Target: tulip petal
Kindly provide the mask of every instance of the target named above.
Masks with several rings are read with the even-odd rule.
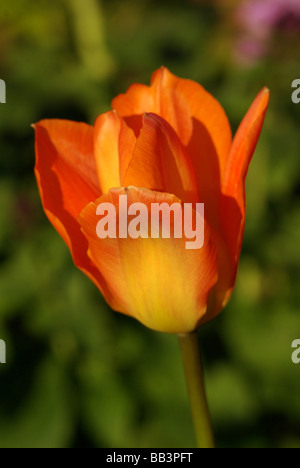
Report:
[[[173,74],[166,68],[162,67],[153,74],[151,82],[151,86],[155,89],[157,106],[159,106],[159,115],[165,118],[176,131],[184,145],[188,145],[193,133],[193,124],[192,119],[202,123],[211,139],[219,156],[221,162],[226,156],[232,140],[231,128],[225,112],[219,102],[199,84],[191,80],[179,78]],[[209,157],[203,151],[202,157]]]
[[[165,203],[170,206],[174,203],[181,203],[179,199],[172,195],[134,187],[111,189],[108,194],[88,205],[82,212],[79,219],[83,232],[89,243],[89,255],[93,262],[104,276],[112,294],[122,305],[122,309],[115,309],[134,317],[151,329],[171,333],[186,333],[196,329],[198,323],[206,312],[208,295],[217,278],[216,252],[210,237],[210,229],[205,222],[204,243],[203,248],[196,250],[187,250],[185,245],[186,239],[172,236],[174,224],[171,228],[171,238],[119,238],[121,237],[100,239],[96,235],[96,226],[99,220],[96,214],[96,209],[100,203],[111,203],[115,206],[117,215],[117,224],[120,216],[119,208],[119,195],[127,195],[128,207],[135,203],[143,203],[147,209],[147,220],[150,226],[151,203]]]
[[[82,209],[92,200],[101,195],[93,152],[93,128],[86,124],[59,120],[45,120],[34,125],[36,133],[36,159],[35,172],[41,198],[46,215],[50,221],[69,247],[75,263],[104,293],[109,294],[101,274],[93,264],[87,255],[88,245],[86,238],[81,233],[77,218]]]
[[[174,75],[165,67],[162,67],[153,74],[150,87],[136,84],[131,86],[127,92],[116,97],[112,102],[112,108],[116,110],[120,116],[127,118],[133,116],[141,116],[145,113],[156,113],[162,117],[174,128],[184,145],[188,145],[193,133],[193,119],[201,123],[204,127],[207,133],[211,138],[212,143],[215,147],[222,164],[226,159],[232,140],[230,125],[223,109],[217,100],[212,97],[202,86],[191,80],[179,78]],[[208,154],[203,146],[202,156]],[[140,130],[142,124],[139,120],[140,125],[138,130],[136,127],[134,131]],[[205,147],[209,143],[205,141]],[[195,157],[200,157],[199,153]]]
[[[132,130],[127,126],[122,118],[113,110],[99,116],[96,121],[94,127],[94,145],[98,176],[102,193],[107,193],[110,188],[121,186],[121,181],[127,168],[132,155],[136,139]]]
[[[222,203],[222,217],[227,239],[231,249],[231,254],[235,262],[239,259],[241,244],[245,221],[245,212],[246,208],[245,197],[245,181],[250,161],[254,153],[262,127],[269,101],[270,95],[268,88],[264,88],[259,94],[254,101],[239,127],[236,134],[230,151],[222,184],[222,192],[224,195]]]
[[[191,80],[178,78],[165,68],[161,68],[153,74],[151,85],[155,88],[159,103],[160,113],[171,125],[176,131],[187,150],[196,176],[199,199],[205,203],[207,216],[210,223],[215,229],[219,230],[219,223],[218,214],[220,198],[220,183],[232,141],[232,135],[230,125],[224,110],[217,100],[199,84]]]
[[[257,142],[261,131],[269,101],[269,91],[265,87],[254,101],[242,122],[236,134],[232,145],[224,175],[220,208],[220,223],[224,246],[219,245],[218,252],[223,264],[218,269],[224,273],[219,275],[219,281],[214,290],[212,296],[214,296],[214,305],[210,308],[210,312],[205,319],[211,319],[226,305],[230,297],[235,283],[241,249],[243,235],[245,224],[245,212],[246,208],[245,199],[245,180],[250,162],[256,147]],[[222,258],[220,255],[222,249]]]
[[[145,85],[139,84],[132,84],[125,94],[121,94],[112,100],[112,109],[116,110],[119,115],[123,117],[129,127],[133,129],[136,137],[139,135],[142,125],[142,118],[145,113],[158,113],[155,104],[155,90]]]
[[[230,125],[224,110],[217,100],[200,85],[193,81],[176,77],[166,67],[162,67],[153,74],[150,87],[138,85],[131,86],[126,94],[119,95],[112,101],[112,106],[134,130],[137,136],[142,129],[142,116],[144,112],[157,114],[167,121],[176,132],[182,144],[186,149],[191,161],[196,179],[199,198],[206,205],[209,222],[218,230],[218,212],[220,188],[221,182],[225,169],[232,140],[232,135]]]
[[[157,115],[153,114],[145,114],[143,120],[143,126],[137,141],[128,169],[122,182],[122,186],[136,186],[174,194],[184,202],[194,202],[198,201],[197,194],[197,187],[194,172],[189,157],[175,132],[166,121]]]
[[[224,175],[222,181],[222,192],[227,195],[235,198],[243,213],[245,209],[245,186],[244,184],[248,169],[249,164],[254,153],[262,127],[269,102],[270,94],[268,89],[264,88],[258,95],[252,104],[249,110],[240,125],[234,138],[226,165]]]

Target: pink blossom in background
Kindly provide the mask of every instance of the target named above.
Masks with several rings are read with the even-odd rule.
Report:
[[[262,57],[266,55],[268,51],[268,48],[265,42],[257,40],[251,37],[242,37],[237,41],[234,52],[235,58],[237,62],[250,65],[257,62]]]
[[[287,36],[294,35],[300,32],[300,0],[246,0],[239,5],[235,11],[235,20],[241,30],[241,34],[237,44],[235,53],[239,60],[245,62],[255,62],[262,57],[266,55],[269,50],[273,36],[278,32]]]

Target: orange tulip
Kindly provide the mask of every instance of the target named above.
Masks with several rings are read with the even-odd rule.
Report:
[[[133,317],[152,329],[172,333],[188,333],[217,315],[228,302],[235,283],[245,221],[245,177],[260,134],[269,99],[269,91],[265,89],[257,96],[241,124],[233,140],[228,120],[220,104],[196,82],[175,77],[165,67],[154,72],[150,87],[139,84],[132,85],[126,93],[115,98],[112,103],[113,110],[99,116],[93,127],[86,124],[60,120],[44,120],[36,124],[36,160],[35,173],[45,213],[70,249],[75,263],[98,287],[111,307],[115,310]],[[118,198],[126,193],[129,206],[139,201],[149,207],[153,203],[190,203],[203,202],[205,207],[204,243],[201,249],[186,250],[184,238],[126,238],[113,238],[99,239],[96,233],[96,226],[99,219],[95,211],[100,203],[108,202],[114,205],[119,215]]]

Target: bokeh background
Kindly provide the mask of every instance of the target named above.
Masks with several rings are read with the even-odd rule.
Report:
[[[68,249],[44,216],[34,178],[34,136],[31,124],[43,118],[62,118],[93,123],[97,115],[109,109],[111,99],[134,82],[149,83],[152,72],[163,64],[179,76],[199,81],[221,102],[229,116],[234,132],[257,92],[265,85],[271,89],[271,102],[261,139],[251,166],[247,182],[248,214],[237,285],[229,305],[219,317],[198,331],[204,357],[208,395],[218,446],[223,447],[300,447],[300,367],[291,362],[291,342],[300,337],[300,248],[300,180],[299,175],[300,107],[291,102],[292,80],[299,78],[300,24],[299,2],[271,0],[234,1],[166,0],[2,0],[0,10],[0,76],[7,84],[7,103],[0,106],[0,336],[7,343],[7,364],[0,364],[0,447],[107,447],[194,447],[194,438],[178,345],[176,337],[152,332],[131,319],[111,312],[92,283],[74,267]]]

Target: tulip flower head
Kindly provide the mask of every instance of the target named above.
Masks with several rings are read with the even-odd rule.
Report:
[[[235,283],[245,222],[245,177],[260,134],[269,99],[269,91],[265,89],[256,97],[233,139],[228,119],[220,104],[196,82],[176,77],[164,67],[153,74],[150,86],[135,84],[112,101],[112,110],[100,115],[93,126],[64,120],[44,120],[36,124],[36,160],[35,173],[45,213],[68,246],[76,265],[96,284],[112,309],[133,317],[152,329],[170,333],[188,333],[217,315],[227,304]],[[193,239],[199,241],[194,247],[186,248]]]

